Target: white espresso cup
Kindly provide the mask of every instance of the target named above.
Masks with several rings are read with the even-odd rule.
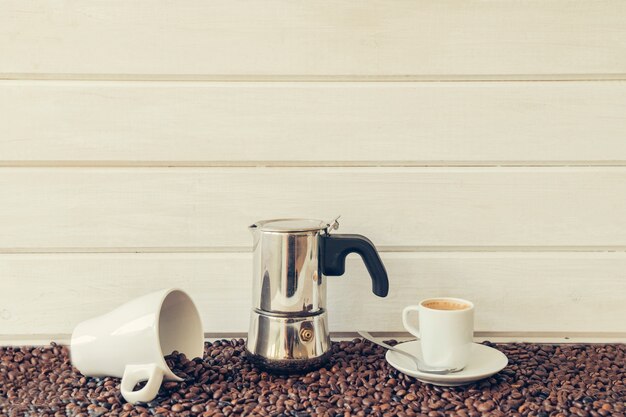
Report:
[[[72,334],[70,351],[72,363],[84,376],[101,377],[106,376],[121,377],[121,394],[128,403],[148,402],[156,397],[163,380],[182,381],[167,365],[164,356],[176,351],[183,353],[189,358],[202,357],[204,350],[204,339],[203,328],[198,310],[189,295],[178,289],[166,289],[139,297],[120,306],[109,313],[84,321],[77,325]],[[142,381],[147,381],[146,385],[138,391],[132,391],[136,384]]]
[[[449,368],[458,371],[462,370],[468,363],[473,339],[474,305],[469,301],[461,299],[440,297],[423,300],[417,305],[411,305],[404,308],[402,316],[404,328],[421,341],[421,351],[423,360],[428,366]],[[415,327],[408,319],[412,312],[417,313],[419,326]]]

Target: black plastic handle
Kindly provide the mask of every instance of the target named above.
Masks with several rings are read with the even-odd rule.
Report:
[[[361,235],[351,234],[334,234],[321,237],[322,255],[322,273],[327,276],[339,276],[344,274],[345,270],[345,260],[347,255],[354,252],[360,255],[364,262],[370,275],[372,282],[372,290],[375,295],[382,297],[387,296],[389,288],[388,275],[380,257],[373,243],[367,238]]]

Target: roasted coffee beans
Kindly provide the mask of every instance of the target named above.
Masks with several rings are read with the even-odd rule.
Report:
[[[169,365],[183,378],[183,382],[164,382],[157,398],[147,404],[131,405],[124,402],[119,393],[119,378],[85,378],[71,367],[67,347],[57,345],[35,348],[0,348],[0,415],[14,416],[77,417],[120,416],[282,416],[393,416],[466,417],[493,416],[624,417],[626,407],[626,345],[548,345],[526,344],[489,345],[502,350],[509,358],[509,366],[493,377],[464,387],[446,388],[423,384],[394,370],[385,362],[383,350],[359,339],[333,344],[331,361],[325,368],[299,376],[276,376],[256,369],[245,359],[243,339],[217,341],[206,345],[204,359],[190,359],[175,353],[166,357]]]

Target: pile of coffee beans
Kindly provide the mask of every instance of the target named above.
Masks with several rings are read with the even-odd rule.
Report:
[[[105,416],[270,416],[397,416],[460,417],[493,416],[624,417],[626,412],[626,345],[591,345],[487,344],[504,352],[509,357],[509,366],[495,376],[464,387],[446,388],[423,384],[394,370],[385,362],[383,349],[358,339],[334,343],[332,359],[326,367],[303,375],[287,376],[272,375],[255,368],[245,359],[244,340],[220,340],[206,345],[204,358],[189,359],[177,353],[165,357],[169,365],[183,378],[183,382],[164,382],[157,398],[146,404],[130,405],[120,397],[118,378],[85,378],[71,366],[67,347],[54,344],[46,347],[16,347],[0,348],[0,416],[92,417]]]

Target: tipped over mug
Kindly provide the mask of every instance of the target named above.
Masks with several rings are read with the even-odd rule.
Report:
[[[180,289],[164,289],[132,300],[103,315],[82,322],[75,327],[71,340],[71,362],[84,376],[99,377],[109,376],[122,378],[121,385],[121,394],[128,403],[148,402],[156,397],[163,380],[174,381],[183,381],[167,366],[164,356],[176,351],[183,353],[189,358],[202,357],[204,349],[204,335],[200,315],[190,296]],[[145,386],[137,391],[133,390],[136,384],[146,380]]]

